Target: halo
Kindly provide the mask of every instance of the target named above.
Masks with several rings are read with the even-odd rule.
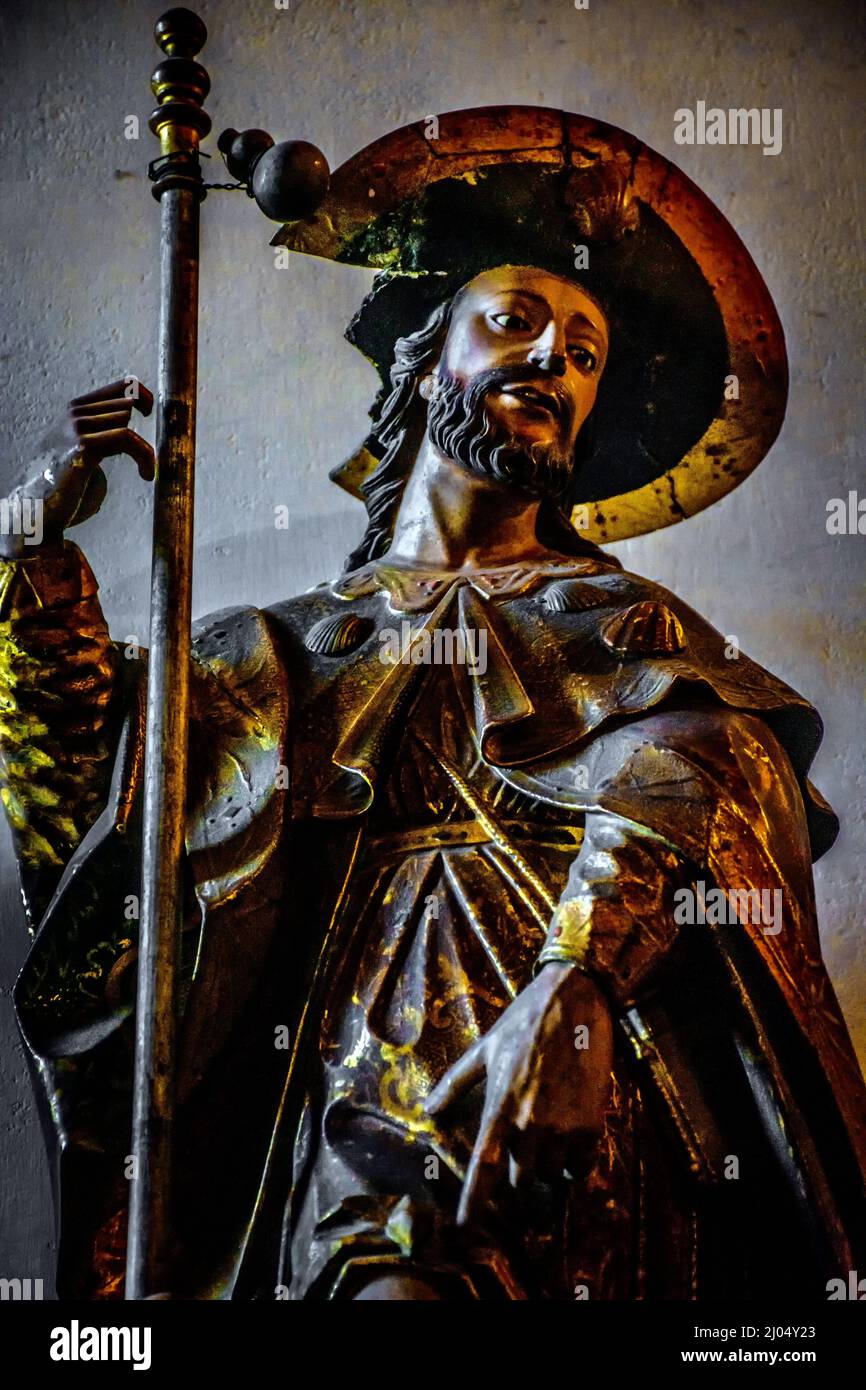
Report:
[[[695,263],[712,294],[723,324],[730,363],[723,400],[703,434],[678,461],[650,481],[581,507],[574,518],[583,536],[599,544],[638,536],[683,520],[713,504],[741,483],[766,455],[781,429],[787,399],[788,375],[783,331],[769,291],[746,248],[722,213],[681,170],[628,132],[588,117],[547,108],[507,106],[470,109],[431,117],[393,131],[352,156],[333,175],[329,192],[314,217],[283,225],[271,242],[298,252],[384,270],[395,267],[392,253],[356,255],[350,251],[366,241],[361,233],[439,180],[460,178],[472,183],[482,169],[495,165],[537,164],[562,169],[584,169],[614,164],[634,197],[660,217]],[[354,474],[376,464],[358,455]]]

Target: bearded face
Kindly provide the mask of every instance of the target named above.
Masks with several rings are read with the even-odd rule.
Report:
[[[427,431],[430,442],[441,454],[491,482],[518,487],[529,496],[563,500],[575,473],[577,438],[592,409],[608,349],[608,325],[600,308],[574,283],[534,268],[505,266],[480,274],[462,290],[453,306],[448,331],[436,371],[428,376],[424,393],[428,401]]]
[[[375,435],[381,461],[361,486],[369,520],[363,541],[347,560],[351,569],[383,554],[389,546],[408,475],[424,438],[438,454],[493,485],[511,487],[528,497],[563,502],[580,460],[579,435],[593,408],[608,349],[608,321],[599,306],[572,281],[532,267],[503,266],[482,273],[466,284],[451,303],[440,307],[421,330],[396,342],[391,393],[379,411]],[[426,403],[426,415],[416,414],[419,398]]]
[[[476,374],[466,385],[440,369],[428,406],[427,424],[429,439],[440,452],[477,475],[502,484],[512,484],[531,497],[547,497],[557,502],[565,498],[575,469],[574,451],[564,443],[571,435],[574,407],[551,382],[539,388],[537,368],[498,368]],[[542,391],[561,422],[560,440],[528,439],[521,432],[510,430],[488,406],[490,394],[499,394],[511,387],[525,387],[527,401]]]

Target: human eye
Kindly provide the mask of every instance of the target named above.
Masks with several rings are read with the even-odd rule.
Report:
[[[569,347],[569,354],[581,369],[591,373],[595,371],[598,365],[598,356],[593,349],[582,344],[576,344]]]
[[[507,331],[528,331],[531,326],[528,320],[521,314],[514,310],[500,310],[489,313],[489,320],[498,327]]]

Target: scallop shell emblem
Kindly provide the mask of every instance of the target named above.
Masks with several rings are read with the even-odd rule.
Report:
[[[604,590],[594,585],[572,581],[561,581],[550,585],[543,592],[540,600],[550,613],[578,612],[599,607],[611,603],[611,595]]]
[[[350,613],[346,614],[329,615],[319,620],[309,629],[304,640],[306,648],[315,654],[335,657],[344,655],[360,646],[372,632],[374,625],[372,619]]]
[[[685,649],[686,641],[682,626],[675,614],[663,603],[651,599],[633,605],[608,619],[603,625],[601,632],[602,640],[607,647],[618,654],[640,656],[675,654]]]

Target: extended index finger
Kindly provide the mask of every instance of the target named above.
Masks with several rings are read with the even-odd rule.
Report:
[[[456,1219],[459,1226],[471,1224],[479,1214],[484,1212],[500,1177],[504,1158],[505,1143],[509,1125],[507,1106],[503,1101],[492,1101],[488,1098],[463,1184]]]
[[[129,402],[145,416],[151,414],[154,398],[148,388],[134,375],[129,375],[119,380],[73,399],[71,403],[72,407],[84,406],[122,400]]]
[[[449,1069],[430,1093],[426,1099],[424,1107],[428,1114],[434,1115],[446,1108],[483,1076],[485,1069],[485,1062],[483,1048],[484,1038],[476,1041]]]

